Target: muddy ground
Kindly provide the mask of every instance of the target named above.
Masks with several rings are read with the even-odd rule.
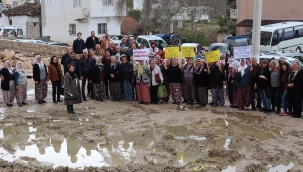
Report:
[[[75,106],[76,115],[67,114],[66,107],[62,103],[52,104],[50,84],[47,104],[39,105],[34,101],[34,89],[33,80],[28,81],[28,106],[7,108],[2,101],[2,92],[0,98],[0,163],[1,171],[134,171],[194,171],[194,168],[200,166],[200,171],[215,172],[261,172],[265,171],[276,172],[296,172],[303,171],[303,120],[277,116],[276,114],[266,114],[256,111],[240,111],[228,108],[228,104],[224,107],[202,107],[198,105],[182,107],[172,104],[146,105],[140,105],[136,102],[113,102],[109,100],[102,102],[91,100]]]

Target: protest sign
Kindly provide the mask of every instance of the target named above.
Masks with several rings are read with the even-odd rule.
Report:
[[[166,47],[165,50],[165,58],[174,58],[179,56],[179,47]]]
[[[194,56],[194,47],[187,46],[189,47],[181,47],[181,53],[182,57],[189,58],[193,58]]]
[[[244,46],[242,47],[234,47],[234,57],[235,59],[246,58],[251,58],[251,46]]]
[[[149,50],[147,49],[136,49],[134,50],[133,51],[133,59],[136,60],[149,60]]]
[[[217,51],[213,51],[207,52],[205,53],[206,59],[207,62],[210,63],[212,62],[216,62],[220,60],[220,50],[215,50]]]

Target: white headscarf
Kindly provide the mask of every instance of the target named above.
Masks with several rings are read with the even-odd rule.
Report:
[[[10,67],[9,68],[8,63],[12,62],[9,60],[4,63],[4,68],[8,69],[11,74],[13,74],[13,70],[14,70],[12,66]]]
[[[36,55],[35,58],[35,64],[38,64],[40,68],[41,67],[45,65],[44,64],[41,58],[41,62],[38,61],[38,58],[42,56],[39,55]]]
[[[22,62],[20,61],[16,63],[16,71],[20,72],[24,72],[23,66],[20,67],[21,64],[22,66]]]
[[[244,59],[241,59],[239,69],[238,67],[238,72],[241,72],[241,76],[245,75],[244,74],[244,72],[247,67],[247,65]],[[243,60],[245,64],[242,68],[241,64],[241,63]]]

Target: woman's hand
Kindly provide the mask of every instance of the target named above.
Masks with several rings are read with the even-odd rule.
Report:
[[[295,86],[294,85],[293,83],[290,83],[286,85],[291,88]]]
[[[19,86],[16,86],[16,90],[19,90]]]
[[[35,81],[36,86],[38,83],[38,81]]]

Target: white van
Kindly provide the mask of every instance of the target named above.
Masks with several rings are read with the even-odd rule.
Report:
[[[23,37],[23,30],[21,28],[13,26],[0,26],[0,36],[6,36],[10,37],[14,34],[15,37]]]

